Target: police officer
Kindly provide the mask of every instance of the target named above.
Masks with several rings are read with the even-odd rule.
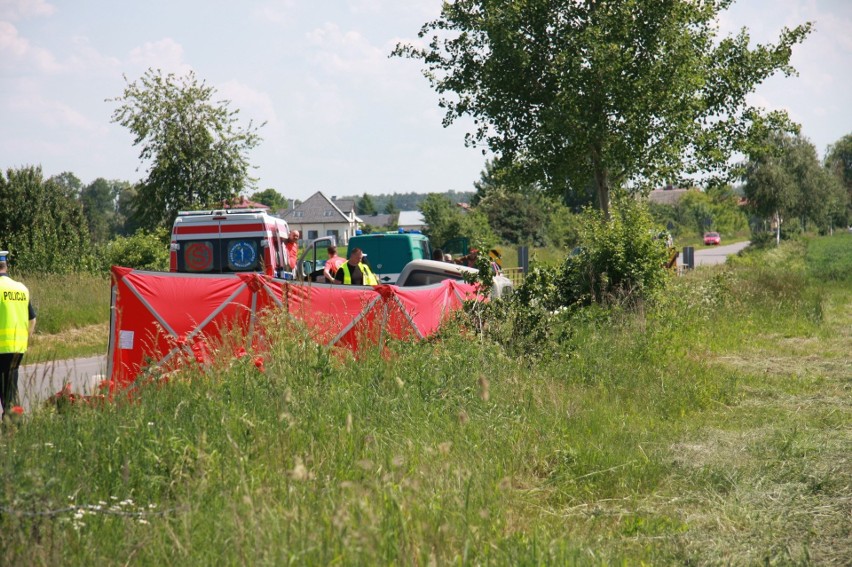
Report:
[[[366,256],[361,249],[356,247],[349,251],[349,258],[347,262],[343,263],[337,271],[335,277],[335,282],[350,285],[378,285],[377,277],[371,271],[368,265],[360,261]]]
[[[7,260],[9,252],[0,250],[0,400],[4,416],[17,402],[18,380],[18,371],[23,355],[27,349],[29,335],[33,333],[36,321],[36,313],[31,304],[29,291],[25,285],[10,278],[7,272]]]

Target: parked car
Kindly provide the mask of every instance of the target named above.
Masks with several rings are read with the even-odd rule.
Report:
[[[465,274],[478,274],[477,269],[461,265],[445,262],[429,260],[411,260],[402,270],[396,284],[401,287],[424,286],[438,283],[447,279],[452,279],[458,281],[464,280]],[[511,279],[499,274],[494,274],[491,297],[496,298],[503,297],[512,291],[514,287]]]
[[[706,232],[704,235],[704,245],[720,245],[721,239],[719,232]]]

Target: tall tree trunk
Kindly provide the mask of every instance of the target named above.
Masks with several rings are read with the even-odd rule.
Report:
[[[610,182],[607,170],[601,162],[600,153],[599,148],[595,147],[592,152],[592,163],[594,171],[596,192],[598,201],[598,206],[603,213],[605,218],[609,220],[610,214]]]
[[[775,214],[776,228],[776,246],[780,245],[780,231],[781,219],[780,215],[778,211],[777,210]]]

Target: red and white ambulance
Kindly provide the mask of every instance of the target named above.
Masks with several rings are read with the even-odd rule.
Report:
[[[201,274],[214,274],[244,272],[262,272],[274,277],[284,277],[288,271],[284,243],[289,234],[289,228],[285,220],[270,215],[260,209],[228,209],[224,210],[180,211],[172,228],[170,251],[170,271],[175,272]]]

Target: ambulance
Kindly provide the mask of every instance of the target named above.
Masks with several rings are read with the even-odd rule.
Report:
[[[173,225],[170,248],[170,272],[201,274],[216,274],[246,272],[261,272],[273,277],[287,277],[290,271],[287,265],[284,244],[289,234],[289,228],[285,220],[270,215],[261,209],[225,209],[221,210],[183,211],[178,213]]]

